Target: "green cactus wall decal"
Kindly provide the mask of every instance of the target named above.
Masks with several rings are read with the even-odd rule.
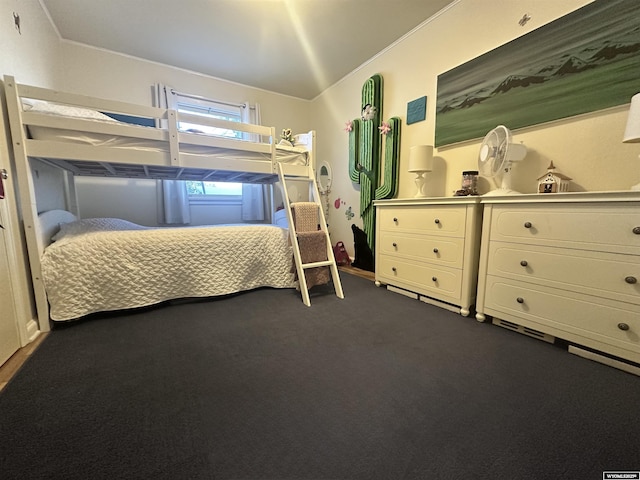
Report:
[[[373,206],[373,200],[395,197],[398,187],[398,165],[399,161],[401,121],[398,117],[393,117],[387,122],[391,130],[387,133],[381,135],[379,128],[382,115],[382,93],[383,81],[381,75],[377,74],[369,78],[362,87],[362,105],[363,117],[352,122],[349,140],[349,174],[352,181],[360,184],[360,208],[363,221],[363,229],[366,233],[369,246],[373,253],[375,246],[375,210]],[[382,136],[385,135],[384,161],[382,161],[381,152]],[[365,110],[370,114],[365,116]],[[382,175],[379,174],[382,167]]]

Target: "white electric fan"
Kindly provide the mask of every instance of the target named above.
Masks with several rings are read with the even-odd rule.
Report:
[[[515,144],[511,143],[512,136],[510,130],[506,127],[502,125],[498,125],[497,127],[488,132],[483,141],[480,150],[478,160],[479,174],[493,179],[497,182],[500,181],[500,187],[489,192],[485,195],[503,195],[518,194],[511,187],[511,173],[512,163],[520,161],[526,156],[527,152],[526,146],[522,144]]]

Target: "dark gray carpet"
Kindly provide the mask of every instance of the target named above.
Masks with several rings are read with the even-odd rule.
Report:
[[[90,479],[600,479],[604,470],[640,469],[640,378],[572,355],[558,347],[388,292],[361,278],[342,273],[346,299],[339,300],[325,287],[316,287],[311,308],[305,307],[296,291],[263,289],[215,300],[175,304],[116,315],[97,316],[54,330],[0,395],[0,479]]]

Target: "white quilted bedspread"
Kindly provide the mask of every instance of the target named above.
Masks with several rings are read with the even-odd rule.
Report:
[[[42,274],[50,305],[50,315],[53,320],[69,320],[95,312],[146,306],[176,298],[216,296],[260,287],[295,288],[292,271],[292,252],[288,242],[287,230],[271,225],[244,225],[172,228],[157,228],[143,227],[123,220],[102,218],[84,220],[63,225],[54,242],[45,250],[42,260]]]

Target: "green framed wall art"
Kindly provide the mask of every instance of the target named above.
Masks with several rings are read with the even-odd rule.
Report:
[[[511,129],[521,128],[629,103],[632,96],[640,91],[640,26],[637,0],[597,0],[592,3],[438,76],[437,91],[435,146],[441,146],[482,137],[496,125],[504,125]]]

